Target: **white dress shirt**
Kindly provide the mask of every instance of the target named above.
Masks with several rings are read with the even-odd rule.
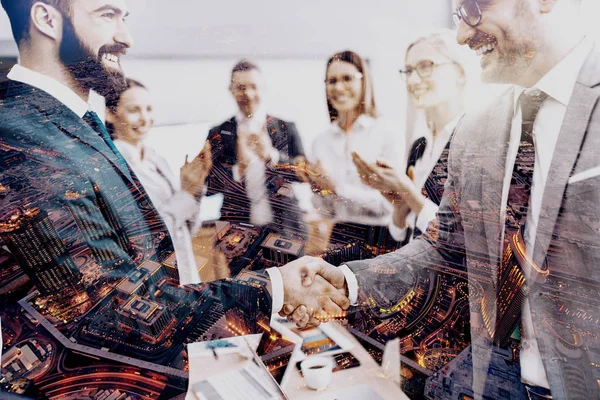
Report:
[[[82,118],[88,110],[93,110],[90,104],[85,101],[69,88],[65,85],[50,77],[31,70],[17,64],[13,66],[7,77],[11,80],[27,84],[34,87],[42,90],[54,97],[63,104],[70,109],[78,116]]]
[[[414,168],[414,182],[416,186],[422,188],[436,165],[450,138],[456,126],[462,117],[462,113],[451,121],[434,137],[431,131],[427,130],[424,136],[427,141],[424,152],[422,157],[416,161]],[[406,219],[407,227],[410,227],[413,232],[417,227],[421,232],[425,232],[430,221],[435,219],[439,206],[426,197],[422,210],[418,214],[411,210]],[[392,221],[389,227],[390,232],[395,240],[400,241],[406,239],[407,229],[396,226]]]
[[[391,222],[393,207],[379,191],[364,184],[361,180],[352,159],[352,152],[356,152],[364,160],[369,163],[374,163],[379,160],[400,171],[405,171],[403,142],[399,131],[392,128],[385,121],[363,114],[358,117],[349,132],[345,132],[336,122],[332,122],[327,130],[314,140],[312,156],[315,162],[319,161],[335,187],[335,195],[317,195],[313,197],[313,204],[317,210],[321,210],[325,216],[339,222],[353,222],[367,225],[388,226]]]
[[[199,217],[200,211],[200,202],[188,192],[181,190],[180,180],[171,171],[166,160],[149,147],[143,147],[143,158],[140,150],[130,143],[120,140],[115,140],[114,143],[139,179],[168,228],[176,253],[180,284],[192,284],[201,282],[194,254],[192,243],[192,236],[199,229],[201,222]]]
[[[279,160],[279,153],[272,145],[271,139],[266,129],[267,117],[267,113],[263,107],[259,107],[259,110],[250,117],[240,112],[236,115],[237,129],[237,134],[238,158],[243,157],[248,163],[244,176],[242,177],[237,164],[232,167],[233,176],[236,181],[241,182],[244,177],[246,180],[246,193],[250,202],[250,220],[254,225],[263,226],[273,221],[273,213],[265,183],[267,178],[265,164],[256,153],[248,144],[248,139],[251,134],[259,135],[259,139],[265,147],[270,148],[269,153],[272,162],[276,164]]]

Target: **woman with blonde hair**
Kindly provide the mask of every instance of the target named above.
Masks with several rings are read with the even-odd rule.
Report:
[[[313,145],[312,158],[315,162],[306,164],[306,168],[300,171],[301,178],[311,184],[314,193],[313,204],[323,217],[335,222],[350,222],[368,225],[387,226],[391,220],[392,206],[379,191],[364,184],[361,180],[352,159],[352,153],[356,152],[367,161],[385,160],[396,167],[400,167],[403,152],[398,132],[388,126],[378,117],[375,104],[372,81],[366,61],[355,52],[347,50],[335,54],[327,61],[325,85],[326,98],[331,122],[327,130],[317,137]]]
[[[426,230],[429,222],[434,219],[443,193],[443,187],[447,174],[447,155],[452,135],[465,110],[465,94],[467,87],[468,55],[457,45],[453,31],[445,31],[420,38],[408,46],[405,59],[405,67],[399,72],[404,76],[409,97],[408,107],[407,140],[409,152],[405,170],[400,170],[380,160],[374,163],[364,159],[360,154],[354,154],[354,161],[364,183],[379,191],[394,205],[393,220],[390,230],[396,240],[408,242],[413,237]]]

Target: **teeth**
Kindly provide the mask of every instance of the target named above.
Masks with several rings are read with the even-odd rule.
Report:
[[[480,56],[487,53],[491,51],[495,48],[495,43],[489,43],[484,45],[483,45],[474,50],[476,51],[477,56]]]
[[[116,55],[107,53],[105,54],[104,54],[103,58],[111,62],[118,63],[118,57]]]

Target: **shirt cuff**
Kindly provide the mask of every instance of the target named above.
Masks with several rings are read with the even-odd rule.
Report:
[[[242,180],[240,175],[239,166],[240,165],[236,164],[232,166],[232,172],[233,178],[236,182],[241,183],[241,179]]]
[[[395,241],[400,242],[404,241],[406,238],[407,232],[407,228],[402,228],[398,227],[394,222],[390,223],[388,227],[391,235]]]
[[[422,232],[426,232],[430,221],[436,218],[436,214],[439,208],[440,207],[431,201],[428,198],[425,202],[423,207],[421,211],[416,217],[415,226]]]
[[[355,275],[350,269],[347,265],[342,265],[338,267],[344,274],[348,290],[348,297],[350,301],[351,305],[356,305],[358,300],[358,283]]]
[[[274,267],[266,270],[270,278],[272,291],[271,295],[272,301],[272,314],[277,313],[282,310],[284,303],[284,286],[282,277],[281,273],[278,268]]]

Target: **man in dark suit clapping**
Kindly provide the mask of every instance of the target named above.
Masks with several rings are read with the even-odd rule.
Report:
[[[304,155],[302,144],[294,123],[281,120],[267,114],[262,98],[264,87],[264,79],[258,67],[248,60],[242,60],[232,68],[230,91],[238,107],[237,115],[210,130],[208,137],[213,149],[213,170],[209,176],[209,187],[211,191],[225,193],[225,203],[222,210],[225,218],[236,220],[248,220],[255,225],[264,226],[268,224],[277,230],[292,234],[302,232],[296,200],[291,196],[289,189],[283,189],[288,195],[281,195],[281,188],[286,184],[284,174],[277,166],[293,164],[296,157]],[[289,175],[293,177],[293,171]]]

